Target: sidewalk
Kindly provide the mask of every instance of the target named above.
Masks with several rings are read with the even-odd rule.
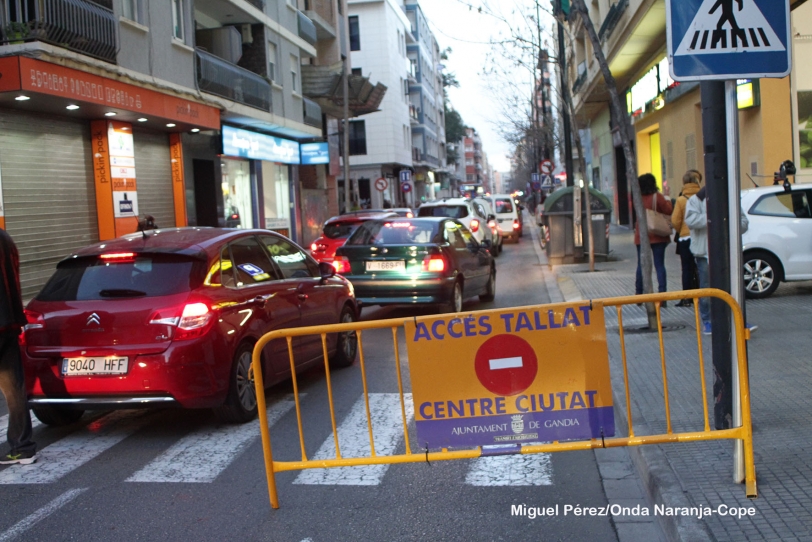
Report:
[[[809,283],[783,284],[771,298],[747,301],[748,321],[759,326],[748,343],[755,455],[759,498],[747,500],[743,485],[732,482],[732,441],[712,441],[628,448],[634,464],[641,475],[652,502],[672,507],[710,506],[755,507],[756,515],[739,519],[715,514],[701,519],[694,517],[659,517],[667,537],[672,540],[812,540],[812,398],[807,392],[812,382],[809,317],[812,288]],[[677,308],[671,304],[662,311],[665,349],[673,431],[703,430],[703,416],[693,308]],[[546,283],[555,283],[565,300],[593,299],[634,294],[636,255],[632,231],[613,226],[610,241],[612,261],[596,264],[596,272],[589,273],[587,264],[555,266]],[[633,424],[637,435],[666,432],[661,361],[656,333],[626,334]],[[615,399],[618,434],[625,434],[627,421],[616,310],[606,309],[607,335]],[[672,244],[667,248],[666,261],[669,291],[681,290],[679,259]],[[647,325],[644,307],[628,306],[623,309],[624,330]],[[709,337],[703,337],[708,396],[712,387],[712,369]],[[707,398],[713,428],[711,397]],[[596,449],[596,456],[606,452]]]

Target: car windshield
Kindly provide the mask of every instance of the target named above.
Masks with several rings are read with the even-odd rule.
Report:
[[[497,214],[512,213],[513,211],[513,202],[509,199],[496,199],[494,203],[495,203],[495,210]]]
[[[122,258],[117,261],[94,257],[68,260],[59,264],[55,273],[35,299],[42,301],[79,301],[117,298],[154,297],[177,294],[190,291],[203,279],[200,275],[205,266],[187,257],[162,254],[142,254],[132,258]]]
[[[468,208],[464,205],[432,205],[430,206],[419,207],[418,216],[423,217],[431,217],[429,216],[456,218],[457,219],[468,217]]]
[[[358,222],[335,222],[337,223],[325,224],[323,231],[324,236],[330,239],[339,239],[348,238],[358,227],[360,223]]]
[[[438,223],[434,222],[412,220],[410,221],[369,221],[364,223],[351,237],[345,245],[352,246],[389,245],[415,245],[428,244],[437,242],[438,230]]]

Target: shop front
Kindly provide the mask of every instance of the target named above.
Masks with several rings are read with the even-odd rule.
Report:
[[[120,81],[27,57],[0,57],[0,200],[3,204],[0,223],[14,238],[21,252],[21,279],[24,298],[32,297],[50,276],[58,261],[82,246],[136,231],[139,217],[150,214],[159,226],[186,226],[183,169],[175,166],[182,161],[179,131],[220,129],[220,116],[217,108]]]

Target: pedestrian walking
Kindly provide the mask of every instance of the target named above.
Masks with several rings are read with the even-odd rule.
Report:
[[[690,250],[694,256],[698,273],[699,288],[709,288],[708,232],[707,213],[706,187],[702,187],[695,195],[688,199],[685,211],[684,222],[688,225],[690,232]],[[710,298],[702,297],[699,301],[702,334],[710,335],[712,331]],[[740,230],[742,234],[748,230],[749,222],[746,215],[742,209],[740,216]],[[746,327],[751,331],[755,331],[758,326],[746,323]]]
[[[694,256],[690,248],[691,242],[690,229],[684,220],[685,210],[688,200],[699,191],[702,180],[701,173],[693,169],[686,172],[683,178],[683,189],[676,201],[671,219],[672,224],[676,232],[676,251],[681,260],[682,290],[691,290],[699,287],[698,273]],[[678,301],[677,306],[692,306],[693,301],[688,298]]]
[[[19,277],[19,254],[16,246],[6,231],[0,228],[0,272],[2,276],[0,304],[0,389],[5,397],[9,411],[7,437],[10,448],[8,452],[0,457],[0,464],[31,464],[37,460],[36,445],[32,438],[32,425],[27,403],[21,354],[18,339],[26,320],[23,310]]]
[[[668,216],[672,215],[673,208],[671,201],[659,192],[655,178],[650,172],[640,176],[638,180],[642,196],[644,207]],[[670,235],[663,236],[649,233],[649,239],[653,255],[653,260],[658,282],[658,290],[661,294],[667,290],[665,265],[664,261],[666,248],[671,240]],[[643,293],[643,282],[640,253],[640,241],[639,224],[635,224],[635,243],[637,247],[637,263],[635,293],[639,295]],[[638,217],[638,220],[646,220],[646,216]],[[661,306],[665,307],[667,302],[663,302]]]

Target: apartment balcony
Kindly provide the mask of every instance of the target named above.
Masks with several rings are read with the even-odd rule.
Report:
[[[299,11],[297,12],[298,26],[298,36],[311,45],[315,46],[318,40],[318,34],[316,26],[303,12]]]
[[[304,124],[315,127],[322,128],[322,109],[318,103],[306,97],[303,97],[303,104]]]
[[[422,160],[422,153],[421,149],[417,147],[413,147],[412,150],[412,158],[414,162],[421,162]]]
[[[420,118],[420,109],[414,105],[410,105],[409,108],[410,117],[410,121],[412,125],[419,125],[420,123],[419,116]]]
[[[114,17],[113,11],[88,0],[39,0],[35,1],[6,0],[0,4],[0,44],[39,41],[65,48],[75,52],[109,62],[116,63],[117,38],[116,34],[117,22]]]
[[[264,12],[265,4],[264,0],[247,0],[248,3],[260,10]]]
[[[622,15],[629,6],[629,0],[619,0],[611,6],[602,24],[598,33],[600,40],[604,41],[609,38],[612,32],[619,21]]]
[[[198,87],[201,91],[209,93],[265,111],[271,111],[271,83],[261,76],[204,51],[196,49]]]
[[[315,24],[318,39],[323,40],[336,38],[337,34],[336,26],[336,18],[333,12],[333,2],[325,0],[305,0],[305,15]]]
[[[578,64],[577,69],[578,75],[572,86],[572,91],[573,95],[577,94],[578,92],[586,81],[588,76],[588,72],[585,61]]]

